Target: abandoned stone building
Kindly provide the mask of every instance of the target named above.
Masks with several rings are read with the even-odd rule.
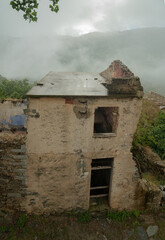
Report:
[[[138,207],[136,192],[138,181],[138,177],[136,165],[132,158],[131,150],[132,138],[136,129],[141,110],[143,91],[139,78],[135,76],[128,68],[119,61],[114,61],[107,69],[99,74],[95,73],[64,73],[50,72],[29,91],[27,95],[28,99],[28,106],[25,110],[27,117],[26,151],[24,144],[18,149],[11,149],[10,152],[17,154],[10,158],[10,162],[15,166],[13,178],[10,183],[17,184],[17,188],[18,192],[10,192],[10,195],[4,192],[3,203],[28,212],[40,213],[76,209],[88,209],[90,202],[100,199],[104,199],[111,208],[124,209],[132,209]],[[9,154],[3,158],[9,164]],[[8,187],[10,191],[13,185]],[[7,189],[4,185],[2,189]]]
[[[135,207],[136,203],[135,192],[137,181],[135,163],[132,159],[132,155],[130,151],[133,134],[135,132],[141,109],[141,100],[143,93],[139,78],[135,77],[133,73],[124,65],[119,61],[114,61],[106,70],[99,74],[87,73],[64,73],[50,72],[35,86],[27,93],[29,104],[27,111],[28,118],[27,127],[28,131],[26,144],[27,156],[27,168],[26,172],[27,178],[26,182],[28,194],[22,204],[28,212],[48,212],[73,209],[88,209],[90,200],[103,197],[107,199],[109,206],[113,208],[128,209]]]

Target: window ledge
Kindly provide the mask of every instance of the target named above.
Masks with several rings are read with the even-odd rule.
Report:
[[[116,133],[94,133],[93,137],[96,138],[105,138],[116,137]]]

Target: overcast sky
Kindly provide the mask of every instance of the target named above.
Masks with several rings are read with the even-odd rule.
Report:
[[[49,0],[40,0],[38,12],[38,22],[36,23],[25,21],[23,18],[23,13],[13,10],[10,5],[10,0],[0,0],[0,74],[10,79],[20,79],[27,78],[31,80],[39,80],[50,71],[79,71],[100,72],[109,66],[113,60],[118,59],[122,60],[133,72],[141,78],[142,83],[157,87],[163,90],[165,71],[165,53],[164,49],[165,39],[165,4],[164,0],[60,0],[60,9],[58,13],[54,13],[49,10]],[[107,33],[93,34],[85,36],[79,36],[91,32],[113,32]],[[60,37],[57,35],[69,35],[77,37]],[[140,29],[142,30],[128,31],[124,30]],[[160,27],[155,29],[151,27]],[[149,30],[144,28],[150,28]]]
[[[14,11],[9,4],[11,0],[0,0],[0,34],[10,36],[22,36],[59,34],[66,35],[79,35],[95,31],[110,31],[127,30],[136,28],[153,27],[165,27],[165,5],[164,0],[60,0],[60,9],[59,13],[52,13],[49,9],[49,0],[39,0],[40,4],[38,12],[38,23],[30,23],[22,18],[22,13]]]

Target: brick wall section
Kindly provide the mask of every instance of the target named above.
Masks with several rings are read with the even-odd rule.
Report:
[[[0,209],[6,209],[23,210],[20,206],[26,194],[26,161],[25,138],[26,136],[25,132],[17,132],[13,134],[14,133],[8,132],[4,132],[0,133],[0,194]]]

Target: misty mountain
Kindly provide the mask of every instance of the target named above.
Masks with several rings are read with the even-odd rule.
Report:
[[[165,94],[165,53],[164,49],[165,39],[165,28],[146,28],[119,32],[95,33],[86,34],[79,37],[63,36],[40,37],[16,38],[6,38],[0,37],[0,74],[8,78],[26,78],[34,80],[39,80],[47,73],[52,70],[57,71],[77,71],[100,72],[107,68],[113,60],[120,60],[129,67],[134,74],[140,77],[145,90],[153,90],[162,94]]]
[[[1,74],[0,76],[0,81],[6,80],[5,79]]]

